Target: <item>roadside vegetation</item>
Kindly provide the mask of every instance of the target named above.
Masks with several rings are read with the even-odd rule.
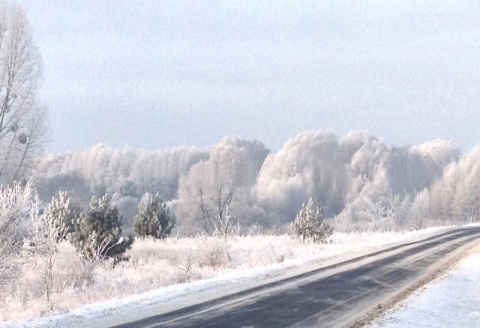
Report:
[[[369,232],[333,233],[328,239],[328,243],[304,242],[292,234],[268,235],[261,234],[252,229],[249,235],[231,235],[226,241],[223,235],[213,235],[201,234],[189,237],[171,236],[162,240],[151,237],[137,238],[130,249],[124,253],[128,260],[115,264],[114,258],[87,261],[80,256],[74,246],[65,239],[57,244],[48,287],[45,282],[45,265],[50,257],[48,253],[23,253],[25,257],[19,275],[4,286],[0,294],[0,321],[17,320],[62,313],[87,304],[121,298],[170,286],[218,277],[236,272],[246,274],[267,268],[291,268],[314,263],[320,264],[325,261],[346,256],[350,256],[390,244],[410,240],[439,231],[441,228],[408,232]],[[49,288],[48,297],[45,289]]]

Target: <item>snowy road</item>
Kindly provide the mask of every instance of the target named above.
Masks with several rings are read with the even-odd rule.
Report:
[[[185,300],[183,307],[179,305],[175,308],[166,306],[144,318],[115,326],[119,328],[136,327],[333,327],[353,325],[356,321],[375,309],[381,303],[392,298],[427,274],[442,265],[450,258],[462,252],[464,247],[479,237],[480,227],[471,227],[458,229],[422,240],[397,246],[358,258],[278,280],[252,287],[248,286],[232,294],[222,295],[196,302]]]

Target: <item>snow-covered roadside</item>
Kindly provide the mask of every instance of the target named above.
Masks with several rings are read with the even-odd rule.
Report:
[[[450,271],[419,290],[390,310],[385,313],[368,327],[370,328],[392,328],[415,327],[449,327],[476,328],[480,327],[480,246],[476,248],[454,266]]]
[[[66,313],[49,316],[33,320],[18,320],[1,323],[0,327],[53,327],[80,326],[84,327],[107,316],[113,317],[127,312],[138,313],[149,306],[164,303],[171,300],[180,299],[184,296],[236,285],[243,285],[269,277],[283,275],[292,268],[296,268],[315,263],[326,264],[333,260],[339,261],[358,256],[394,244],[420,239],[450,229],[443,227],[405,233],[397,233],[393,232],[379,233],[334,234],[332,244],[325,245],[299,244],[293,241],[288,241],[285,236],[264,236],[244,237],[232,242],[229,249],[240,258],[247,258],[249,263],[236,263],[235,269],[218,270],[210,273],[215,275],[203,280],[169,286],[136,295],[90,304],[71,310]],[[256,257],[252,260],[252,254],[264,254],[265,247],[275,249],[274,256],[285,256],[281,263],[266,265]],[[278,238],[283,248],[276,247],[274,238]],[[148,245],[142,247],[158,247],[158,244]],[[256,248],[264,249],[261,253]],[[240,256],[242,254],[248,255],[250,257]],[[278,251],[284,248],[282,252]],[[143,273],[148,276],[147,272]]]

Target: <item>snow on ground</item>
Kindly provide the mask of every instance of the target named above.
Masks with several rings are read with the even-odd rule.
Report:
[[[391,310],[387,312],[374,323],[369,328],[438,327],[451,327],[474,328],[480,327],[480,246],[460,261],[452,270],[413,294]]]
[[[53,295],[55,307],[40,298],[25,300],[33,291],[29,289],[35,287],[33,278],[24,280],[25,286],[11,286],[17,291],[2,302],[0,309],[0,328],[21,327],[55,327],[82,326],[108,316],[113,316],[130,311],[138,311],[150,305],[161,304],[184,296],[225,287],[235,284],[239,285],[269,277],[285,274],[290,269],[313,264],[326,264],[333,260],[345,260],[395,244],[416,240],[451,229],[447,227],[437,227],[418,231],[404,232],[334,233],[329,244],[304,244],[288,235],[278,236],[255,236],[233,237],[226,242],[223,238],[206,237],[188,238],[170,238],[162,242],[155,242],[151,240],[138,240],[130,252],[131,260],[112,269],[107,265],[96,267],[90,278],[94,280],[91,286],[83,285],[79,287],[72,285]],[[72,271],[81,271],[77,263],[72,262],[75,255],[67,248],[58,260],[59,270],[67,276],[72,275]]]

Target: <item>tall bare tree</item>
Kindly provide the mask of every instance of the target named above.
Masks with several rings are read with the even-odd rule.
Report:
[[[31,30],[24,10],[19,6],[0,0],[0,182],[7,183],[20,179],[33,165],[33,159],[39,154],[45,141],[46,133],[45,124],[46,108],[38,102],[37,96],[42,68],[41,58],[33,40]]]
[[[182,229],[189,226],[191,230],[186,229],[187,233],[199,229],[204,231],[208,234],[219,233],[226,237],[231,234],[242,225],[248,224],[254,210],[252,206],[252,188],[256,183],[258,173],[269,151],[265,148],[263,144],[255,140],[247,140],[235,137],[228,137],[212,147],[208,160],[199,162],[192,166],[187,174],[181,177],[179,183],[178,202],[174,210]]]
[[[237,192],[238,184],[230,174],[226,174],[224,166],[215,161],[206,163],[202,162],[197,165],[199,177],[200,181],[193,186],[193,188],[187,190],[188,194],[187,198],[196,208],[197,214],[201,219],[201,225],[207,234],[219,233],[226,237],[229,233],[235,221],[231,212],[232,202],[235,198]]]

